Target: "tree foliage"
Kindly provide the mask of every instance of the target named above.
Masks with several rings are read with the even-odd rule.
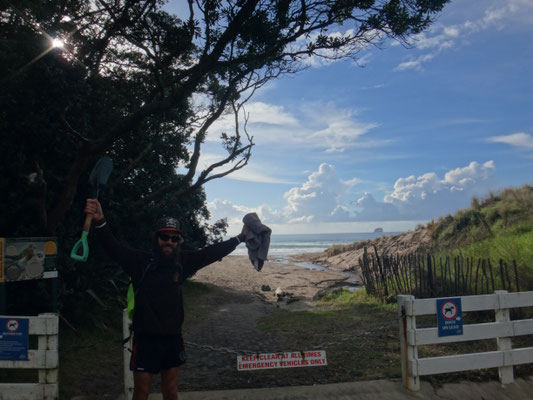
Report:
[[[78,234],[84,199],[87,195],[87,177],[96,160],[106,153],[114,160],[115,168],[103,199],[107,214],[133,246],[142,244],[154,219],[166,214],[180,216],[195,245],[206,244],[210,231],[216,235],[224,234],[224,222],[209,228],[204,221],[208,217],[202,185],[211,180],[223,177],[247,164],[254,143],[245,126],[236,125],[234,131],[221,133],[220,142],[227,151],[227,156],[200,171],[199,164],[202,146],[213,122],[226,113],[245,114],[245,103],[265,82],[306,68],[311,57],[333,60],[349,57],[356,59],[359,52],[370,45],[378,45],[389,37],[402,41],[426,28],[448,0],[227,0],[188,0],[182,2],[183,16],[166,13],[162,0],[99,0],[11,1],[1,0],[0,5],[0,83],[3,91],[0,100],[0,130],[2,137],[2,153],[0,236],[58,235],[65,250]],[[54,38],[63,40],[64,47],[52,47]]]

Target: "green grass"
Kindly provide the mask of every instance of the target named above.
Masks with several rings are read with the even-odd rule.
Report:
[[[375,307],[376,310],[387,311],[395,310],[396,306],[389,304],[384,304],[372,296],[368,294],[364,288],[352,291],[344,289],[343,291],[338,294],[327,294],[322,300],[320,304],[332,306],[337,308],[344,307],[368,305]]]
[[[101,318],[102,323],[99,327],[87,328],[82,328],[76,333],[61,324],[60,328],[59,349],[60,362],[59,377],[60,398],[68,399],[81,393],[93,393],[98,395],[111,394],[119,393],[122,386],[122,370],[115,367],[118,365],[122,366],[122,310],[116,308],[112,309],[101,310],[92,317]],[[94,386],[94,382],[99,382],[98,387]]]
[[[500,259],[507,263],[509,268],[513,268],[512,261],[516,262],[521,283],[521,290],[533,290],[533,224],[527,223],[520,223],[511,227],[498,229],[495,236],[479,241],[467,244],[462,247],[449,250],[443,250],[438,253],[436,257],[455,257],[461,255],[465,258],[474,257],[472,258],[490,259],[493,267],[497,268]],[[496,275],[496,280],[499,281],[499,275]]]
[[[493,260],[503,259],[504,260],[515,260],[520,265],[528,265],[533,266],[533,231],[522,233],[517,233],[510,231],[493,238],[489,238],[482,241],[466,245],[460,249],[464,257],[470,256],[480,258],[489,258]],[[448,252],[451,256],[459,253],[459,249]]]
[[[508,188],[497,194],[492,193],[484,199],[473,198],[471,208],[460,210],[453,216],[441,217],[437,222],[433,221],[426,226],[432,232],[433,244],[438,249],[461,248],[488,238],[492,238],[507,234],[517,229],[523,233],[530,231],[533,225],[533,187],[526,185],[519,188]]]
[[[367,335],[359,335],[368,330],[396,320],[396,305],[383,305],[362,289],[352,292],[344,289],[340,294],[328,296],[319,303],[318,310],[290,311],[279,309],[259,319],[257,325],[258,329],[281,338],[284,348],[299,350],[309,350],[320,344],[334,342],[349,337],[353,338],[325,348],[328,358],[332,362],[327,366],[331,381],[351,381],[359,379],[397,378],[401,375],[399,359],[399,342],[397,336],[397,324],[389,326]]]

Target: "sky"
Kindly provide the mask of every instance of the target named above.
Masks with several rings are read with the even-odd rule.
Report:
[[[533,39],[533,0],[456,0],[448,4],[429,29],[413,38],[410,48],[391,41],[380,48],[369,48],[360,54],[359,63],[349,60],[325,63],[309,59],[310,67],[302,72],[274,80],[258,91],[245,107],[249,116],[248,131],[256,143],[249,164],[241,170],[206,184],[205,189],[212,221],[227,217],[230,234],[239,233],[245,213],[254,212],[277,234],[369,232],[380,226],[387,232],[408,231],[419,225],[469,206],[474,195],[481,198],[504,188],[532,184],[533,148]],[[218,120],[209,132],[200,163],[206,165],[224,155],[219,139],[221,132],[233,130],[233,115]]]

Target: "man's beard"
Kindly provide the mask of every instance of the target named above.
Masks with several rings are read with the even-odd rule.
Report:
[[[163,244],[157,248],[159,257],[164,260],[167,261],[172,261],[176,260],[179,249],[179,246],[173,247],[172,246]],[[165,248],[168,248],[172,250],[172,252],[166,253],[162,250]]]

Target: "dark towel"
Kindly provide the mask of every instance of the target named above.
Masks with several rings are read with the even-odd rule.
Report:
[[[264,263],[267,259],[271,233],[271,229],[262,223],[256,213],[249,213],[243,217],[243,223],[247,226],[249,230],[246,237],[246,244],[248,251],[249,258],[252,264],[257,271],[261,271]]]

